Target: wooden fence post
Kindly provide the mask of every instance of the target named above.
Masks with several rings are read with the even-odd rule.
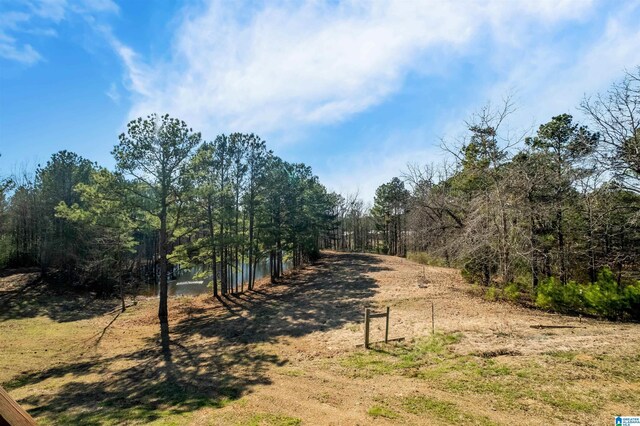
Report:
[[[369,349],[369,321],[370,309],[366,307],[365,312],[365,341],[364,343],[365,349]]]
[[[435,334],[435,320],[434,307],[434,303],[432,300],[432,334]]]
[[[386,310],[386,318],[385,337],[385,343],[388,343],[389,325],[389,317],[390,309],[387,305]]]

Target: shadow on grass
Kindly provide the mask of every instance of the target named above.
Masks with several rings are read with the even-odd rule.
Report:
[[[39,274],[32,271],[15,274],[8,274],[1,279],[8,289],[0,287],[0,321],[14,319],[31,318],[44,315],[57,322],[65,322],[81,320],[103,315],[117,308],[120,303],[113,299],[101,299],[87,293],[79,293],[59,288],[44,281]],[[18,281],[19,283],[6,282],[12,280]]]
[[[187,413],[203,407],[220,407],[250,392],[258,384],[270,384],[268,370],[273,366],[283,366],[287,361],[261,351],[256,344],[276,341],[282,337],[297,337],[318,331],[342,327],[345,323],[362,320],[362,313],[368,299],[374,295],[377,284],[367,273],[389,269],[378,265],[381,261],[376,257],[365,254],[342,254],[328,253],[310,270],[294,273],[280,283],[263,286],[255,291],[225,298],[224,304],[190,309],[188,317],[168,327],[163,327],[155,337],[147,340],[142,348],[133,352],[109,357],[97,357],[36,372],[27,372],[4,385],[10,390],[35,385],[52,377],[63,384],[49,387],[52,391],[29,396],[17,401],[37,407],[29,411],[32,415],[61,424],[97,425],[106,423],[149,422],[165,416]]]
[[[274,342],[280,337],[298,337],[315,332],[338,328],[350,322],[362,321],[366,300],[373,296],[378,286],[368,273],[391,269],[379,265],[382,260],[369,254],[351,253],[325,253],[319,262],[315,263],[312,272],[294,272],[280,283],[266,285],[246,293],[231,295],[227,298],[222,298],[220,308],[226,311],[224,315],[213,315],[205,310],[194,311],[191,320],[177,324],[173,331],[180,334],[196,333],[206,337],[217,337],[242,344],[251,343]]]
[[[247,393],[252,386],[259,384],[270,384],[266,372],[270,365],[283,365],[275,355],[266,354],[248,346],[204,344],[183,344],[170,337],[168,327],[162,327],[160,334],[147,342],[144,348],[134,352],[106,358],[97,357],[89,360],[64,365],[38,372],[26,373],[5,384],[8,391],[39,383],[48,379],[56,379],[66,381],[56,388],[54,393],[45,392],[19,399],[19,403],[37,407],[28,411],[35,417],[46,419],[56,424],[95,425],[128,422],[148,422],[167,416],[186,413],[205,407],[219,408]]]

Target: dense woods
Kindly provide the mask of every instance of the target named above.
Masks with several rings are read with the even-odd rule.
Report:
[[[366,210],[356,197],[339,199],[340,239],[335,247],[352,250],[370,250],[399,255],[408,255],[423,262],[459,267],[470,281],[486,287],[488,296],[535,302],[542,308],[612,317],[639,317],[640,307],[640,68],[612,86],[606,93],[585,98],[580,107],[586,121],[580,124],[569,114],[559,114],[540,126],[532,135],[515,135],[509,128],[509,119],[514,107],[508,99],[498,108],[487,105],[466,122],[467,134],[459,140],[442,145],[451,156],[443,164],[409,165],[403,174],[378,188],[373,206]]]
[[[266,148],[266,144],[257,135],[236,133],[218,136],[214,141],[205,141],[182,121],[168,116],[153,115],[130,122],[113,151],[117,166],[112,172],[71,152],[59,151],[43,166],[39,166],[32,178],[27,174],[2,181],[0,259],[1,267],[37,266],[50,281],[81,286],[106,294],[119,293],[125,310],[125,296],[144,283],[154,283],[159,289],[159,319],[167,321],[168,280],[181,268],[201,267],[200,278],[210,281],[213,295],[217,297],[253,288],[257,264],[268,259],[272,282],[282,276],[285,262],[290,261],[296,267],[317,256],[321,237],[332,222],[333,199],[307,166],[283,161]]]

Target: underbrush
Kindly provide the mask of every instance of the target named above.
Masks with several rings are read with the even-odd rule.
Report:
[[[571,281],[564,284],[554,277],[549,278],[540,283],[537,289],[535,302],[538,307],[565,313],[579,313],[613,319],[640,319],[640,281],[624,285],[619,285],[610,269],[605,268],[599,273],[596,283],[582,284]]]
[[[599,272],[596,283],[579,283],[575,281],[570,281],[564,284],[556,277],[552,277],[542,280],[534,291],[531,285],[531,276],[519,276],[512,282],[506,284],[493,282],[489,285],[483,286],[476,284],[480,289],[485,299],[491,301],[506,301],[535,306],[541,309],[568,314],[579,314],[616,320],[640,320],[640,281],[628,282],[619,284],[614,274],[609,268],[605,267]],[[463,272],[462,276],[472,283],[478,283],[467,275]]]
[[[417,252],[409,251],[406,255],[407,259],[421,264],[429,266],[445,267],[449,267],[452,265],[446,259],[436,256],[430,254],[425,252]]]

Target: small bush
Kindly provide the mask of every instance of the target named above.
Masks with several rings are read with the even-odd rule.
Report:
[[[498,292],[496,288],[497,287],[491,286],[486,291],[485,295],[485,299],[489,301],[493,301],[497,300],[498,296]]]
[[[514,282],[515,283],[510,283],[504,288],[503,293],[504,297],[508,300],[514,302],[520,299],[521,291],[520,286],[519,284]]]
[[[521,299],[521,295],[526,289],[522,284],[517,282],[512,282],[501,288],[493,284],[484,291],[484,296],[486,300],[490,301],[503,300],[507,300],[512,302],[516,302]]]
[[[541,308],[560,312],[581,313],[615,319],[627,318],[640,319],[640,280],[634,284],[618,285],[614,275],[610,269],[605,267],[599,274],[596,282],[588,284],[579,284],[574,281],[570,281],[564,285],[554,277],[544,280],[538,287],[536,297],[536,305]]]
[[[563,312],[582,312],[585,305],[582,290],[578,284],[572,281],[564,285],[556,277],[550,277],[540,283],[537,290],[536,305],[541,308]]]

